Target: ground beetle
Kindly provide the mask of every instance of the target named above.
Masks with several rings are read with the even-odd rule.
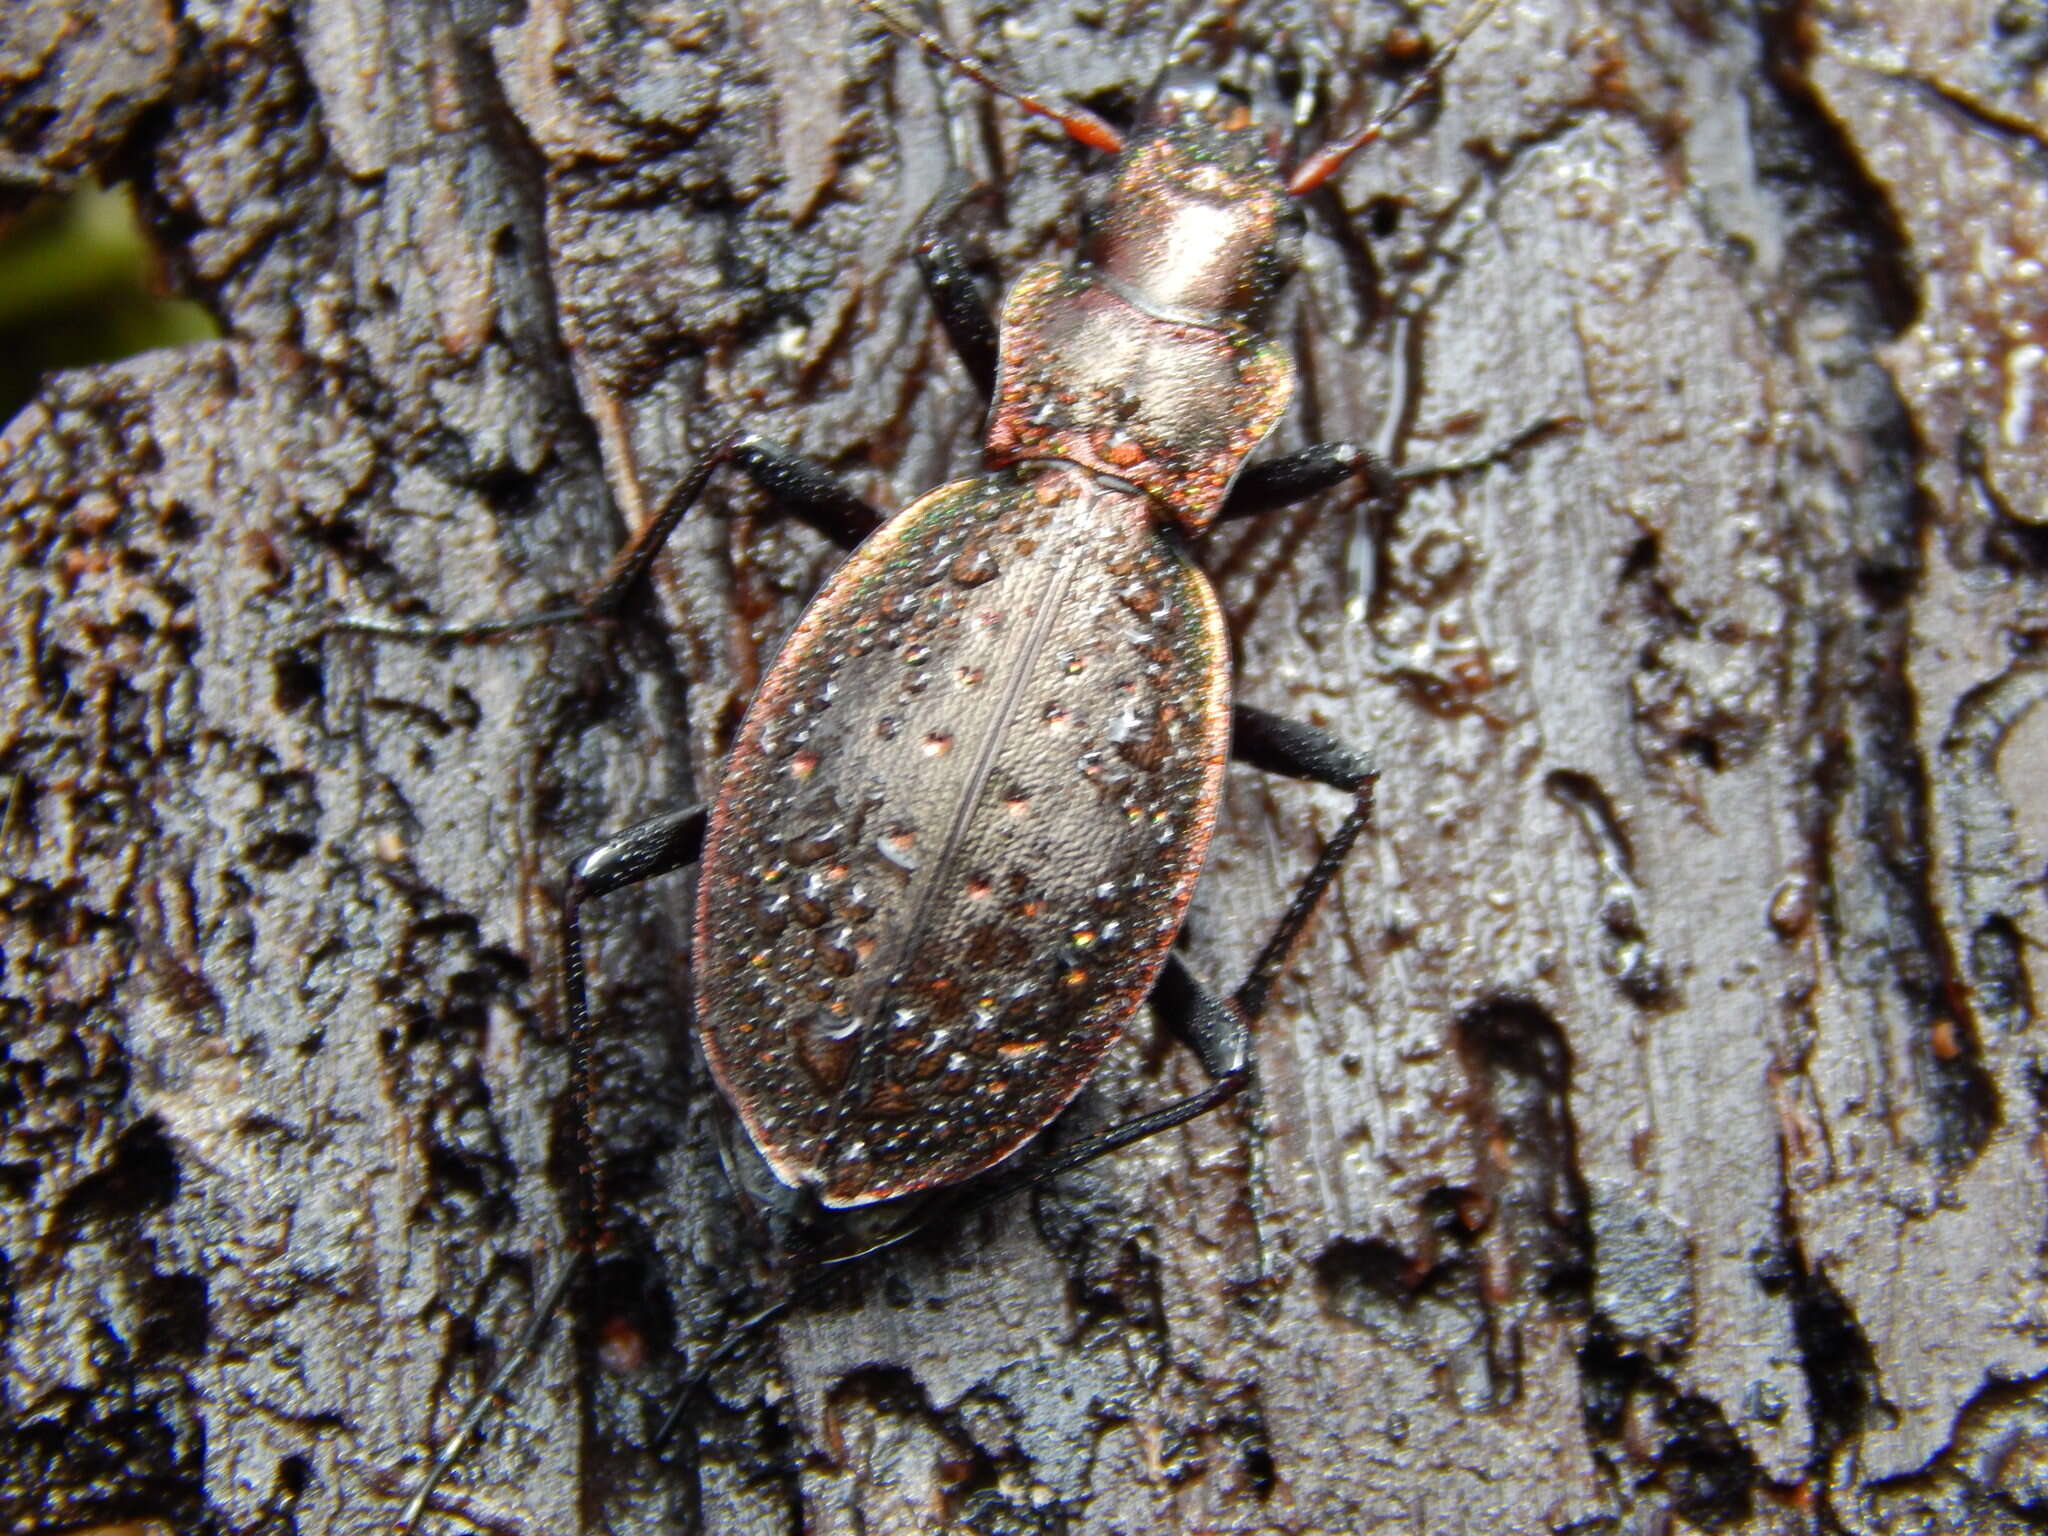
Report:
[[[1299,501],[1360,474],[1383,497],[1402,479],[1353,443],[1323,444],[1244,466],[1288,406],[1295,370],[1260,322],[1292,267],[1301,198],[1419,97],[1494,1],[1473,5],[1426,70],[1363,129],[1287,167],[1291,118],[1213,75],[1169,69],[1128,136],[1083,108],[1020,90],[883,0],[860,0],[894,30],[1117,161],[1076,265],[1034,268],[1011,288],[997,328],[946,225],[959,199],[943,197],[920,231],[919,258],[942,323],[968,371],[991,397],[983,474],[940,487],[888,520],[810,463],[739,432],[708,451],[584,604],[507,621],[449,627],[353,617],[335,627],[391,637],[469,641],[618,613],[716,470],[737,467],[788,511],[856,549],[809,606],[747,710],[712,807],[675,810],[604,841],[571,864],[561,916],[563,1004],[582,1059],[589,1031],[579,914],[590,898],[699,863],[693,955],[697,1037],[762,1166],[735,1170],[816,1263],[837,1261],[898,1240],[931,1219],[915,1196],[966,1187],[978,1201],[1013,1191],[1189,1120],[1238,1093],[1250,1072],[1249,1035],[1278,968],[1369,818],[1374,776],[1367,756],[1313,727],[1231,702],[1227,632],[1211,586],[1183,550],[1214,523]],[[1209,843],[1228,755],[1354,797],[1242,985],[1226,999],[1198,982],[1173,947]],[[1076,1097],[1127,1020],[1148,999],[1212,1079],[1204,1090],[1034,1162],[1010,1162]],[[411,1501],[408,1528],[558,1304],[573,1263]]]

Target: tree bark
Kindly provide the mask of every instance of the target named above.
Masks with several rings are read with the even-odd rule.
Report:
[[[1499,466],[1425,483],[1386,517],[1344,492],[1211,539],[1246,700],[1313,719],[1378,754],[1380,823],[1309,935],[1257,1040],[1259,1091],[1236,1106],[871,1263],[723,1372],[669,1451],[649,1451],[649,1417],[771,1276],[719,1168],[715,1098],[688,1044],[687,877],[606,901],[596,912],[597,1138],[623,1241],[430,1506],[429,1531],[1070,1532],[2018,1531],[2048,1526],[2043,1082],[2031,981],[2048,853],[2048,669],[2048,304],[2048,13],[2032,0],[1729,3],[1517,0],[1472,37],[1441,94],[1314,201],[1303,270],[1277,322],[1304,375],[1280,442],[1360,437],[1410,465],[1456,460],[1546,418],[1566,421]],[[0,1515],[11,1530],[381,1531],[564,1261],[577,1180],[553,936],[566,860],[604,831],[710,794],[740,709],[835,552],[728,482],[677,537],[646,616],[452,653],[320,633],[343,611],[498,617],[583,588],[696,451],[737,422],[820,457],[889,509],[974,464],[981,406],[931,320],[909,255],[915,218],[955,165],[996,188],[980,228],[992,277],[1071,248],[1091,158],[826,0],[715,10],[609,3],[18,4],[0,16],[0,113],[10,194],[88,174],[132,179],[172,269],[221,319],[225,340],[55,377],[0,441],[7,622],[0,644],[0,1251],[5,1263]],[[1187,936],[1199,970],[1234,979],[1343,805],[1236,769]],[[1127,113],[1167,57],[1174,18],[1023,0],[999,15],[942,14],[1020,80]],[[1248,44],[1307,66],[1333,126],[1358,122],[1451,16],[1270,1],[1232,11]],[[1056,1135],[1071,1136],[1195,1086],[1196,1072],[1142,1020]]]

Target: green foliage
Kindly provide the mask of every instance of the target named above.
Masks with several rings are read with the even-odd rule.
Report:
[[[102,189],[88,184],[30,210],[0,237],[0,423],[12,418],[32,397],[43,375],[49,371],[117,360],[149,349],[217,337],[220,329],[204,309],[191,301],[165,296],[158,261],[139,224],[128,189]]]

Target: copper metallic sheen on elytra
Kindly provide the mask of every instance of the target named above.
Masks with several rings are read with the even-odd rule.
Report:
[[[750,709],[726,769],[704,856],[697,923],[699,1022],[712,1070],[777,1175],[843,1207],[955,1182],[995,1163],[1036,1134],[1071,1100],[1158,974],[1206,854],[1228,741],[1227,640],[1208,581],[1156,535],[1156,509],[1074,467],[1046,465],[943,487],[897,516],[840,569],[792,635]],[[942,662],[944,675],[978,674],[975,687],[948,689],[942,722],[924,730],[883,723],[928,718],[908,686]],[[1122,597],[1133,581],[1162,595],[1149,614]],[[1039,545],[1029,561],[1000,558],[1024,538]],[[763,871],[790,870],[764,898]],[[870,619],[871,647],[847,642]],[[1152,921],[1119,922],[1135,906]]]

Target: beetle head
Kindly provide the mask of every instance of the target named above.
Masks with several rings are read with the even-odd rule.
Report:
[[[1097,213],[1084,252],[1086,259],[1140,302],[1161,313],[1200,319],[1252,319],[1292,270],[1301,217],[1286,189],[1283,166],[1292,127],[1290,114],[1268,95],[1244,90],[1211,73],[1175,67],[1156,86],[1114,169],[1108,194]]]

